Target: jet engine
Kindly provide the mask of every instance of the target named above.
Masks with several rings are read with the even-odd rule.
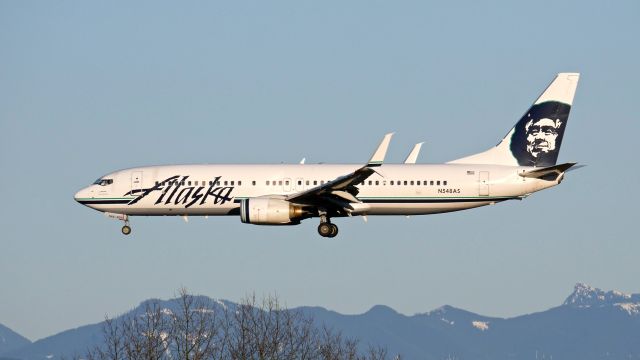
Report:
[[[304,210],[301,205],[293,204],[283,199],[271,197],[258,197],[256,198],[249,198],[241,200],[240,208],[241,222],[246,223],[264,225],[292,225],[299,224],[301,220],[311,216],[308,212]]]

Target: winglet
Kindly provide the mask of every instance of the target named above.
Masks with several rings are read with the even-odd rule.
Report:
[[[416,144],[410,153],[407,157],[404,162],[406,164],[415,164],[420,151],[422,146],[425,143],[423,142]]]
[[[387,133],[384,137],[377,149],[367,164],[368,167],[374,167],[382,165],[388,149],[391,138],[394,133]]]

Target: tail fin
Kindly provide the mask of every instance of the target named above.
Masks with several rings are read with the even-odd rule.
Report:
[[[561,145],[568,118],[579,78],[579,73],[559,73],[542,94],[498,145],[484,152],[449,162],[452,163],[486,164],[546,167],[555,165]]]

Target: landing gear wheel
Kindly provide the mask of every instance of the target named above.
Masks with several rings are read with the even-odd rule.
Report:
[[[318,233],[323,237],[330,237],[333,232],[333,224],[328,223],[324,222],[325,223],[321,223],[318,227]]]
[[[337,225],[333,224],[329,224],[331,227],[331,233],[327,236],[331,238],[336,237],[338,233],[338,229]]]
[[[131,232],[131,230],[130,226],[126,225],[124,225],[121,230],[124,235],[129,235]]]

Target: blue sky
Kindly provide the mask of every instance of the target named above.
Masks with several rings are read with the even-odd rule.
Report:
[[[149,297],[171,298],[181,285],[192,292],[237,301],[249,293],[278,295],[288,306],[319,305],[344,313],[362,313],[375,304],[386,304],[405,314],[425,312],[447,303],[486,315],[509,316],[542,310],[560,304],[576,282],[629,292],[640,292],[639,241],[636,233],[639,171],[636,165],[639,127],[637,119],[640,4],[636,1],[444,2],[330,1],[139,2],[0,2],[0,195],[4,204],[0,209],[0,322],[33,339],[120,313]],[[119,232],[121,224],[74,202],[72,194],[106,172],[133,166],[181,163],[295,163],[305,156],[308,162],[365,163],[384,133],[396,131],[387,160],[400,163],[415,142],[426,141],[419,162],[443,162],[478,152],[496,144],[558,72],[582,73],[559,160],[584,162],[588,167],[569,174],[562,185],[519,201],[458,213],[418,217],[370,217],[368,224],[359,219],[338,219],[340,237],[330,240],[317,236],[315,219],[296,227],[260,227],[241,224],[239,218],[193,218],[187,225],[179,218],[133,218],[133,235],[125,238]]]

